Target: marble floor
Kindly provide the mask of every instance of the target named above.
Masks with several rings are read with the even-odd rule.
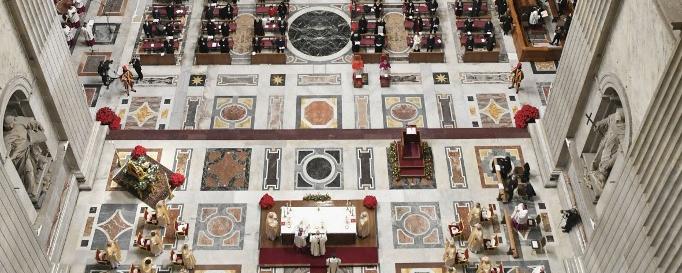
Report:
[[[155,260],[163,273],[169,271],[169,251],[187,243],[193,246],[201,272],[229,272],[308,273],[308,268],[258,268],[259,199],[266,191],[278,200],[300,199],[307,193],[328,193],[335,199],[360,199],[369,194],[378,196],[379,264],[375,267],[347,267],[343,272],[387,273],[400,272],[438,272],[449,223],[463,219],[473,202],[498,205],[496,183],[487,169],[492,155],[512,155],[515,164],[529,163],[538,197],[527,205],[551,222],[551,229],[520,234],[523,258],[513,259],[502,250],[486,253],[494,261],[505,261],[505,268],[531,269],[542,264],[552,273],[565,272],[563,260],[573,256],[568,237],[559,231],[560,208],[557,190],[543,188],[536,171],[538,163],[529,138],[428,140],[434,155],[434,178],[419,187],[404,187],[391,184],[386,151],[391,139],[375,140],[356,139],[325,141],[303,139],[297,140],[194,141],[180,140],[107,140],[92,191],[81,191],[61,262],[71,265],[71,273],[99,272],[94,257],[95,249],[101,248],[108,238],[118,238],[124,251],[123,272],[131,264],[138,264],[145,254],[133,247],[132,239],[141,229],[141,213],[146,205],[120,189],[111,179],[116,169],[114,156],[125,157],[136,144],[150,148],[150,155],[172,170],[184,173],[188,181],[170,203],[170,212],[191,225],[189,236],[181,240],[164,239],[167,251]],[[145,8],[152,4],[149,0],[123,0],[115,16],[98,15],[99,2],[93,2],[85,18],[97,22],[99,42],[91,48],[84,46],[82,35],[73,52],[72,61],[85,85],[84,96],[93,113],[101,107],[110,107],[121,116],[123,130],[181,129],[299,129],[314,130],[319,128],[364,129],[396,128],[411,125],[432,128],[487,128],[514,127],[513,113],[524,104],[531,104],[543,110],[558,63],[524,63],[525,78],[519,95],[508,88],[508,73],[517,60],[511,36],[502,36],[508,60],[498,63],[459,63],[454,26],[454,14],[443,1],[439,9],[446,62],[438,64],[411,64],[399,61],[392,63],[393,82],[390,88],[380,88],[378,65],[365,65],[369,82],[362,88],[353,88],[351,68],[343,56],[331,61],[295,56],[288,65],[255,65],[199,66],[191,64],[196,43],[185,43],[183,59],[175,66],[143,66],[145,79],[136,83],[137,92],[126,98],[118,81],[105,89],[93,70],[93,63],[110,56],[116,65],[127,63],[133,54]],[[185,40],[197,41],[204,0],[188,0],[191,10]],[[291,0],[292,12],[312,7],[317,10],[347,8],[345,1],[321,4],[305,0]],[[532,253],[528,238],[545,236],[548,242],[545,253]],[[504,237],[501,249],[506,249],[506,235],[493,225],[486,232]],[[244,12],[252,11],[256,0],[240,0]],[[459,268],[472,273],[480,255],[474,254],[469,268]],[[302,164],[298,157],[311,157],[311,165]],[[328,54],[314,51],[317,45],[307,47],[310,54]]]

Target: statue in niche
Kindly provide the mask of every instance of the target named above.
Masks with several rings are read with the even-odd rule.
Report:
[[[49,173],[47,169],[50,158],[49,153],[46,149],[45,143],[47,139],[41,126],[35,118],[31,117],[7,115],[4,119],[3,130],[4,128],[4,140],[8,153],[33,204],[39,207],[40,200],[49,186]]]
[[[601,194],[612,169],[614,165],[621,142],[625,133],[625,121],[622,109],[618,108],[614,113],[596,123],[594,128],[600,132],[605,132],[598,147],[594,160],[587,170],[584,179],[587,183],[588,187],[595,193],[595,203],[597,202]]]

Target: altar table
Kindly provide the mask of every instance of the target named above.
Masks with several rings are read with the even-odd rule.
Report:
[[[314,233],[323,225],[326,231],[328,239],[327,244],[354,244],[357,232],[356,221],[357,214],[355,207],[285,207],[281,208],[280,214],[281,226],[281,236],[283,244],[293,244],[294,233],[298,231],[299,224],[303,221],[304,228],[307,227],[307,233]]]

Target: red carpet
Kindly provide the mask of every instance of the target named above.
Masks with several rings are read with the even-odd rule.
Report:
[[[259,266],[275,266],[298,265],[309,265],[312,269],[311,273],[315,273],[319,267],[324,268],[327,256],[321,257],[314,257],[307,253],[301,253],[292,248],[261,248],[259,255]],[[362,265],[360,264],[372,265],[378,263],[378,248],[374,247],[327,247],[327,255],[333,254],[342,260],[342,264],[351,264]]]

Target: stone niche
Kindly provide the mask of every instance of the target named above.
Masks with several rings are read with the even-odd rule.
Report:
[[[42,205],[43,201],[50,186],[51,176],[51,166],[53,161],[53,157],[49,151],[47,144],[47,138],[44,132],[44,129],[34,116],[26,96],[20,91],[16,91],[11,97],[7,105],[3,118],[3,140],[7,153],[6,157],[7,161],[11,161],[23,185],[34,208],[39,209]]]
[[[584,185],[592,191],[593,197],[593,203],[597,203],[601,196],[608,181],[612,181],[614,179],[612,175],[616,162],[623,158],[627,145],[625,136],[627,132],[627,115],[617,94],[613,89],[608,89],[604,94],[598,110],[590,133],[585,144],[581,157],[583,161],[583,173],[581,181]]]

